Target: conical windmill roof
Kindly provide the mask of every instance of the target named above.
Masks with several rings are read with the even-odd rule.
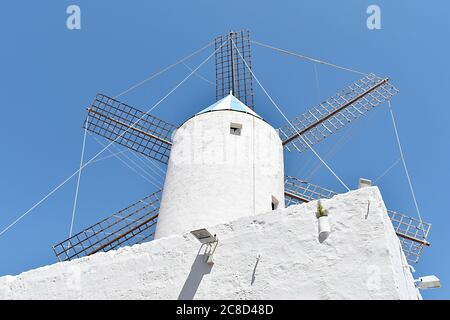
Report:
[[[206,108],[196,114],[197,115],[202,114],[208,112],[226,110],[230,110],[247,113],[259,118],[263,119],[251,109],[238,99],[230,93],[230,94]]]

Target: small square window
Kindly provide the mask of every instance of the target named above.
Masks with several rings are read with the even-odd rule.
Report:
[[[231,123],[230,126],[230,134],[235,135],[241,135],[242,125],[243,124]]]

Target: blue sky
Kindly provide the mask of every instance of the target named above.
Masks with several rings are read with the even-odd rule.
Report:
[[[432,246],[426,249],[414,276],[435,274],[442,279],[443,289],[423,292],[425,298],[445,299],[450,297],[449,250],[449,216],[446,201],[449,194],[445,181],[450,180],[448,138],[449,105],[445,97],[450,85],[449,3],[445,1],[234,1],[92,1],[18,1],[1,1],[0,98],[2,111],[0,173],[0,230],[8,225],[78,168],[85,110],[97,92],[114,95],[206,44],[216,36],[234,29],[249,28],[253,39],[366,72],[388,77],[401,91],[392,101],[407,161],[423,218],[433,224],[430,239]],[[51,246],[68,236],[76,180],[74,178],[7,232],[0,237],[0,275],[13,274],[55,262]],[[397,160],[399,155],[386,103],[377,110],[320,144],[317,149],[350,187],[356,188],[358,177],[375,179]],[[321,65],[317,66],[318,82],[312,63],[291,58],[253,45],[253,64],[255,73],[269,92],[291,119],[342,87],[358,79],[356,75]],[[155,187],[141,176],[146,174],[137,168],[138,175],[112,156],[89,166],[83,171],[74,230],[78,230],[154,191]],[[152,113],[177,125],[214,101],[214,86],[198,77],[192,77]],[[145,111],[190,72],[181,65],[121,98]],[[415,210],[402,166],[398,164],[377,183],[389,208],[415,216]],[[310,176],[310,181],[337,191],[344,191],[337,181],[310,152],[303,154],[286,154],[286,173],[301,177]],[[276,127],[285,123],[260,89],[255,88],[256,111]],[[82,13],[82,30],[67,30],[66,25],[66,7],[71,4],[79,5]],[[371,3],[381,6],[382,30],[368,30],[366,9]],[[102,147],[91,137],[87,137],[86,158],[91,157]],[[214,80],[214,65],[212,60],[199,71],[206,79]],[[195,67],[212,51],[208,50],[188,61],[188,65]],[[162,179],[153,177],[159,185]]]

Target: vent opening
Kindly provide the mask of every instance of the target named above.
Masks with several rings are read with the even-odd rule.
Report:
[[[235,135],[241,135],[242,125],[243,124],[231,123],[230,126],[230,134]]]
[[[276,210],[278,208],[279,202],[274,196],[272,196],[272,200],[271,205],[272,210]]]

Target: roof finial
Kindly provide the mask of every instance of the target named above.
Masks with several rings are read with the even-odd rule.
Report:
[[[228,94],[233,95],[233,91],[234,90],[230,89],[230,93]]]

